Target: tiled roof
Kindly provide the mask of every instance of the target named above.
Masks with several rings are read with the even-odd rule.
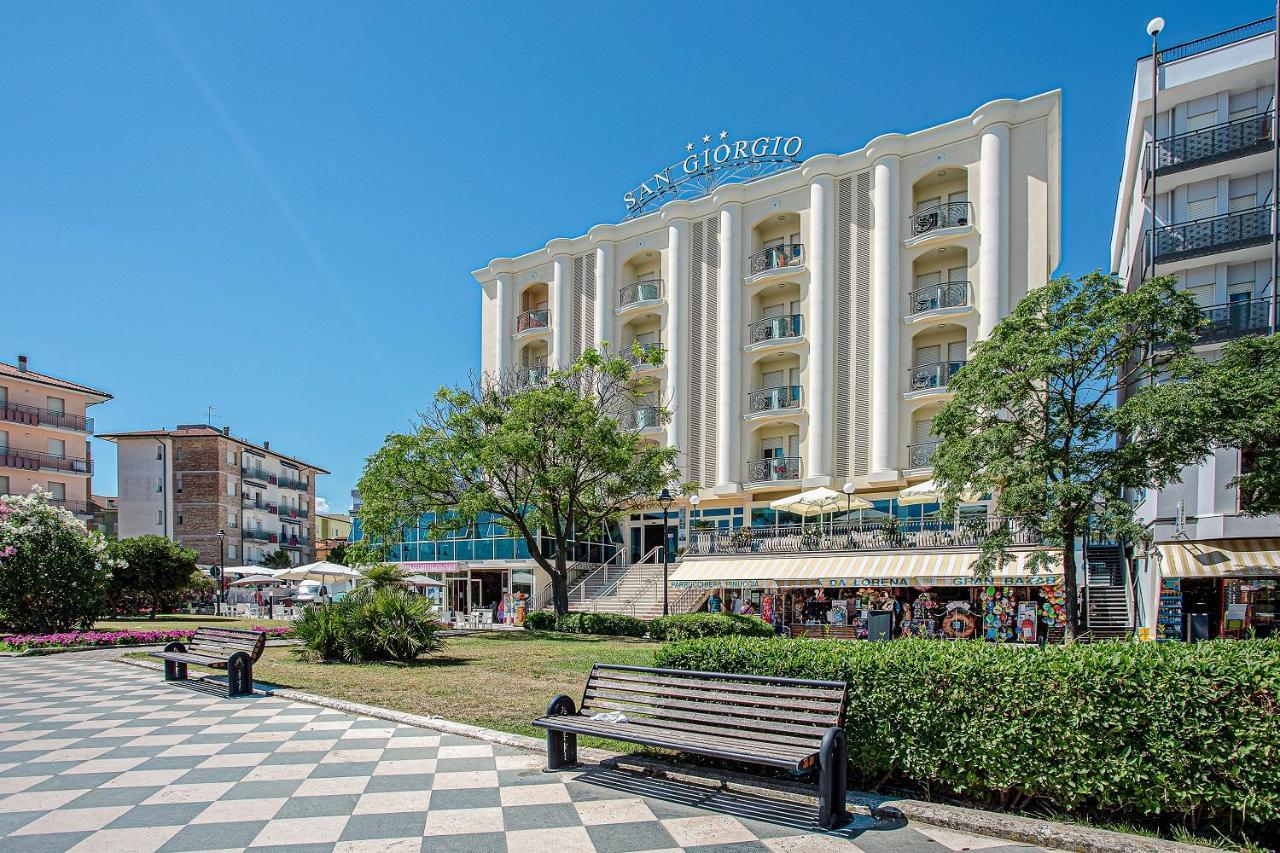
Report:
[[[312,469],[319,473],[330,474],[331,472],[312,463],[306,462],[279,452],[253,443],[210,426],[199,425],[170,430],[164,429],[135,431],[101,434],[94,436],[99,439],[110,440],[125,438],[162,437],[179,438],[190,437],[194,438],[211,437],[221,437],[258,452],[269,454],[298,465]]]
[[[0,377],[10,377],[21,380],[86,394],[103,398],[103,401],[113,399],[112,395],[107,392],[29,370],[23,371],[16,366],[0,361]]]

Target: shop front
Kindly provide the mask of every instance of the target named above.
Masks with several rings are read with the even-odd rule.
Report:
[[[1156,546],[1160,571],[1160,585],[1157,593],[1155,634],[1157,639],[1191,641],[1223,638],[1264,637],[1275,635],[1280,624],[1280,538],[1229,539],[1160,543]]]
[[[521,624],[528,602],[533,596],[535,569],[532,565],[505,565],[500,563],[420,562],[396,563],[407,574],[425,577],[434,583],[422,589],[441,611],[444,621],[457,622],[469,617],[478,624]]]
[[[840,555],[688,560],[672,576],[672,587],[707,591],[706,610],[757,614],[781,633],[798,636],[878,640],[905,637],[1032,643],[1061,641],[1065,617],[1060,554],[1040,549],[1011,554],[1000,569],[984,575],[976,570],[980,554],[975,551],[923,554]]]

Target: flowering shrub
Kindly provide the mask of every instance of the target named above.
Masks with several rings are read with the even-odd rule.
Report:
[[[37,488],[29,495],[8,495],[0,497],[0,623],[11,630],[29,633],[63,631],[88,628],[104,611],[107,585],[116,562],[108,556],[106,542],[98,532],[89,530],[66,509],[50,504],[48,493]]]
[[[151,630],[119,629],[113,630],[72,631],[39,635],[33,634],[0,636],[0,644],[13,649],[93,647],[107,647],[167,643],[175,640],[186,641],[196,632],[189,629]],[[253,630],[267,634],[268,638],[288,636],[294,630],[288,626],[278,626],[268,627],[254,626]]]

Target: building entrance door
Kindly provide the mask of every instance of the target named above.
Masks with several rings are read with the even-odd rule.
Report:
[[[652,550],[663,544],[663,527],[662,522],[645,524],[643,528],[641,556],[649,555]],[[648,557],[648,562],[661,562],[660,552]]]

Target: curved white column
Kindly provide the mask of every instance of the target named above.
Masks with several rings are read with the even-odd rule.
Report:
[[[595,331],[595,343],[598,348],[604,341],[610,343],[612,352],[617,353],[618,347],[614,327],[614,297],[617,291],[614,266],[615,246],[612,242],[602,242],[597,245],[595,253],[595,274],[596,290],[594,323]]]
[[[832,325],[834,316],[833,249],[834,219],[834,186],[831,176],[818,175],[810,183],[810,223],[809,244],[805,253],[810,273],[809,304],[805,335],[809,343],[807,399],[803,401],[808,413],[808,429],[805,464],[802,474],[806,481],[829,479],[831,472],[831,438],[834,427],[831,412],[834,390],[832,383],[833,365]]]
[[[886,155],[875,162],[873,174],[873,226],[871,325],[872,370],[871,431],[871,480],[896,480],[899,436],[899,394],[901,370],[899,360],[899,321],[900,195],[900,158],[896,155]]]
[[[564,369],[571,365],[572,340],[571,317],[572,293],[572,261],[570,255],[563,253],[553,255],[553,263],[551,289],[552,359],[554,369]]]
[[[718,298],[719,310],[717,376],[719,395],[717,415],[718,449],[715,491],[722,493],[736,492],[742,476],[741,440],[742,428],[741,413],[743,404],[741,387],[743,323],[741,306],[743,301],[742,280],[743,247],[742,234],[742,203],[728,202],[720,210],[719,245]]]
[[[980,339],[988,337],[996,324],[1008,311],[1009,260],[1007,248],[1009,198],[1009,125],[997,122],[983,129],[981,137],[978,209],[979,237],[978,279],[977,283],[978,333]]]
[[[514,283],[511,273],[499,273],[496,277],[496,289],[495,309],[497,313],[496,330],[496,363],[493,367],[493,374],[500,375],[513,368],[513,343],[512,338],[514,323]]]
[[[687,321],[689,309],[688,299],[689,249],[688,220],[672,219],[668,226],[668,247],[664,257],[664,280],[667,296],[667,328],[663,337],[666,350],[666,386],[663,390],[663,402],[670,409],[672,416],[667,426],[667,442],[680,451],[679,466],[687,471],[687,403],[688,342]]]

